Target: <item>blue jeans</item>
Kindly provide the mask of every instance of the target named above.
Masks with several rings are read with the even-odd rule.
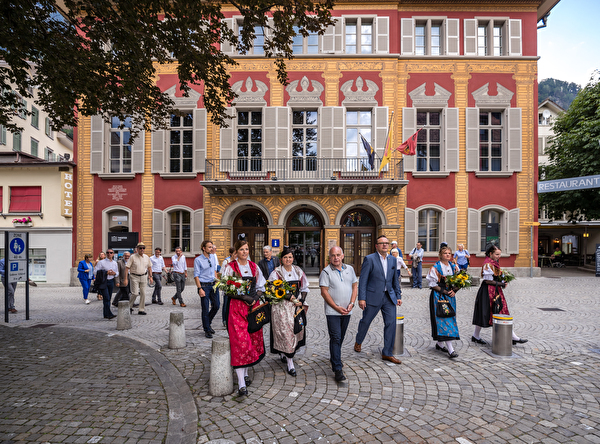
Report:
[[[155,284],[154,291],[152,295],[152,301],[154,302],[156,301],[161,302],[161,297],[162,283],[161,281],[162,277],[162,273],[156,273],[152,273],[153,280]]]
[[[335,315],[326,315],[329,337],[330,361],[333,372],[342,370],[343,365],[341,359],[341,349],[350,319],[350,315],[341,316]]]
[[[184,303],[182,297],[182,292],[184,291],[185,287],[186,279],[184,274],[173,272],[173,277],[175,282],[176,292],[175,296],[173,298],[181,303]]]
[[[104,318],[107,318],[113,316],[110,306],[111,302],[111,297],[113,292],[114,286],[114,278],[107,281],[106,288],[102,289],[103,303],[103,314]]]
[[[202,323],[204,331],[206,332],[210,329],[212,320],[213,320],[219,310],[220,304],[219,294],[213,288],[214,284],[201,284],[201,287],[205,293],[205,297],[201,297],[202,319]],[[210,311],[209,308],[209,303],[210,305]]]
[[[462,270],[467,270],[468,268],[468,263],[463,264],[465,265],[458,264],[459,269]]]
[[[412,288],[422,288],[422,264],[423,263],[419,262],[416,267],[412,267],[413,277],[413,283]]]
[[[83,289],[83,296],[84,300],[87,300],[91,284],[91,279],[87,278],[79,278],[81,284]]]

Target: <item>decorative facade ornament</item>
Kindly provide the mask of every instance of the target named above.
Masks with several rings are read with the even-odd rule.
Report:
[[[258,80],[254,81],[249,76],[245,82],[245,91],[242,91],[243,81],[238,81],[233,84],[232,89],[238,96],[235,100],[234,105],[238,106],[241,104],[245,105],[266,106],[267,103],[264,97],[269,87],[263,82]],[[256,91],[253,91],[254,83],[256,86]]]
[[[349,80],[342,85],[341,90],[345,97],[342,105],[346,106],[351,104],[376,106],[377,102],[375,99],[375,95],[379,89],[375,82],[367,79],[365,83],[360,76],[355,80]],[[356,91],[351,90],[355,82],[356,84]],[[364,91],[364,85],[366,82],[367,89]]]
[[[122,201],[125,195],[127,195],[127,189],[125,188],[121,185],[113,185],[112,187],[108,189],[108,195],[111,196],[113,201]]]
[[[286,89],[290,97],[287,104],[301,105],[305,104],[310,105],[322,106],[321,95],[325,88],[322,84],[315,80],[309,81],[305,75],[300,81],[297,80],[290,82]],[[312,84],[312,91],[307,90]],[[298,85],[300,85],[301,90],[298,90]]]
[[[476,108],[495,107],[510,107],[510,103],[514,93],[505,87],[498,83],[496,83],[497,87],[497,96],[490,96],[488,93],[489,87],[489,83],[486,84],[472,93],[472,95],[476,103]]]
[[[176,85],[175,84],[164,92],[174,101],[176,108],[197,108],[197,104],[201,96],[200,93],[192,89],[188,93],[188,97],[179,97],[175,96],[176,89]]]
[[[426,83],[424,83],[410,92],[409,95],[412,100],[412,106],[416,108],[440,107],[444,108],[448,107],[448,101],[452,94],[452,93],[434,82],[434,95],[428,97],[425,93],[426,89]]]

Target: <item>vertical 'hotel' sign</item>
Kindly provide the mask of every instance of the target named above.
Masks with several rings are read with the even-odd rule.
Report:
[[[73,217],[73,172],[61,172],[62,198],[62,209],[61,213],[63,217]]]

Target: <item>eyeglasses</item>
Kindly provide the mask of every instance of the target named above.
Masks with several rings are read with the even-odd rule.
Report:
[[[389,245],[389,242],[379,242],[376,244],[381,245]]]
[[[145,250],[145,247],[138,247],[138,250]]]
[[[110,251],[108,252],[106,253],[108,254],[114,254],[114,252]]]

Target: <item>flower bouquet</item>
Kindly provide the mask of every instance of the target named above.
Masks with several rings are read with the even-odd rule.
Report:
[[[240,296],[247,295],[249,291],[250,287],[250,282],[234,276],[222,276],[215,284],[213,288],[215,291],[219,289],[223,290],[229,297],[233,298],[242,299]]]
[[[446,280],[447,286],[455,290],[455,291],[462,288],[469,288],[472,284],[472,278],[466,271],[462,270],[458,273],[453,275],[446,276]]]
[[[508,283],[516,279],[514,275],[510,272],[505,270],[502,270],[500,277],[501,282]]]
[[[279,279],[274,281],[268,281],[265,285],[265,291],[263,295],[266,300],[272,304],[276,304],[284,300],[289,300],[295,293],[295,286],[290,285],[289,283],[283,280]]]

